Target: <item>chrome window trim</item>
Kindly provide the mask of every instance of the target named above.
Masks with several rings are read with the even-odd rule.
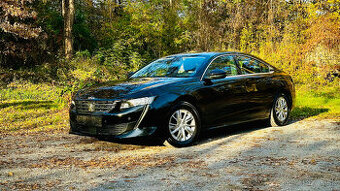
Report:
[[[233,76],[229,76],[229,77],[233,77],[237,76],[238,77],[249,76],[262,75],[267,74],[271,74],[275,71],[269,71],[271,72],[260,73],[246,74],[242,74]]]
[[[212,63],[218,58],[222,56],[236,56],[238,55],[247,56],[253,59],[254,59],[259,62],[264,64],[269,67],[269,72],[260,73],[246,74],[242,74],[230,76],[226,76],[224,79],[226,78],[235,77],[251,76],[258,75],[270,74],[274,73],[274,71],[272,67],[266,63],[253,57],[254,56],[244,54],[226,53],[227,54],[223,54],[216,57],[208,64],[200,79],[200,81],[202,81],[205,75],[207,70]],[[237,59],[235,58],[234,59],[237,63]]]

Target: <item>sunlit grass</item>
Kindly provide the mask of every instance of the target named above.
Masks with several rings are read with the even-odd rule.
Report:
[[[59,93],[61,88],[47,84],[33,84],[24,82],[22,83],[17,82],[9,84],[6,88],[0,90],[0,134],[19,133],[29,133],[64,129],[68,127],[68,119],[67,108],[63,102],[60,102]]]
[[[0,101],[17,101],[21,100],[34,101],[46,101],[57,100],[62,89],[61,87],[51,85],[46,83],[35,84],[25,81],[16,81],[18,82],[13,82],[7,85],[6,88],[0,88]]]
[[[53,102],[37,101],[16,101],[4,102],[0,103],[0,111],[1,115],[0,120],[0,132],[5,133],[10,133],[15,131],[22,132],[30,132],[49,131],[52,129],[58,130],[66,128],[68,125],[68,119],[67,110],[57,103]]]
[[[340,120],[340,98],[339,87],[325,87],[317,91],[313,90],[309,91],[302,88],[298,89],[297,93],[296,102],[296,106],[292,113],[292,119],[299,119],[311,117],[311,118],[322,119],[326,118]]]

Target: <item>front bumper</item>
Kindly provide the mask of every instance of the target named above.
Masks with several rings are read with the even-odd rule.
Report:
[[[149,111],[149,105],[145,106],[140,106],[132,108],[126,110],[121,112],[111,113],[103,113],[97,112],[89,114],[80,114],[74,109],[70,111],[70,133],[78,135],[92,136],[96,137],[109,136],[115,138],[129,138],[143,136],[148,136],[152,134],[156,131],[156,127],[151,125],[145,126],[145,119]]]

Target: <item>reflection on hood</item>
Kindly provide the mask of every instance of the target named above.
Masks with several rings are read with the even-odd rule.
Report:
[[[153,88],[167,84],[177,82],[184,79],[185,78],[133,78],[125,81],[122,81],[110,82],[99,85],[93,86],[86,89],[80,90],[77,95],[78,98],[83,99],[89,99],[90,96],[91,98],[92,99],[114,99],[121,98],[129,94],[149,89]]]

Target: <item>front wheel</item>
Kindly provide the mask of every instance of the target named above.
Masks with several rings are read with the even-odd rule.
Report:
[[[270,114],[270,125],[273,126],[282,126],[287,124],[290,111],[290,109],[288,99],[286,95],[282,94],[281,94],[275,98]]]
[[[197,140],[200,130],[200,120],[199,115],[195,107],[191,104],[187,102],[181,102],[175,106],[171,111],[167,121],[167,125],[166,130],[167,128],[168,137],[167,142],[173,146],[178,147],[183,147],[188,146],[192,144]]]

